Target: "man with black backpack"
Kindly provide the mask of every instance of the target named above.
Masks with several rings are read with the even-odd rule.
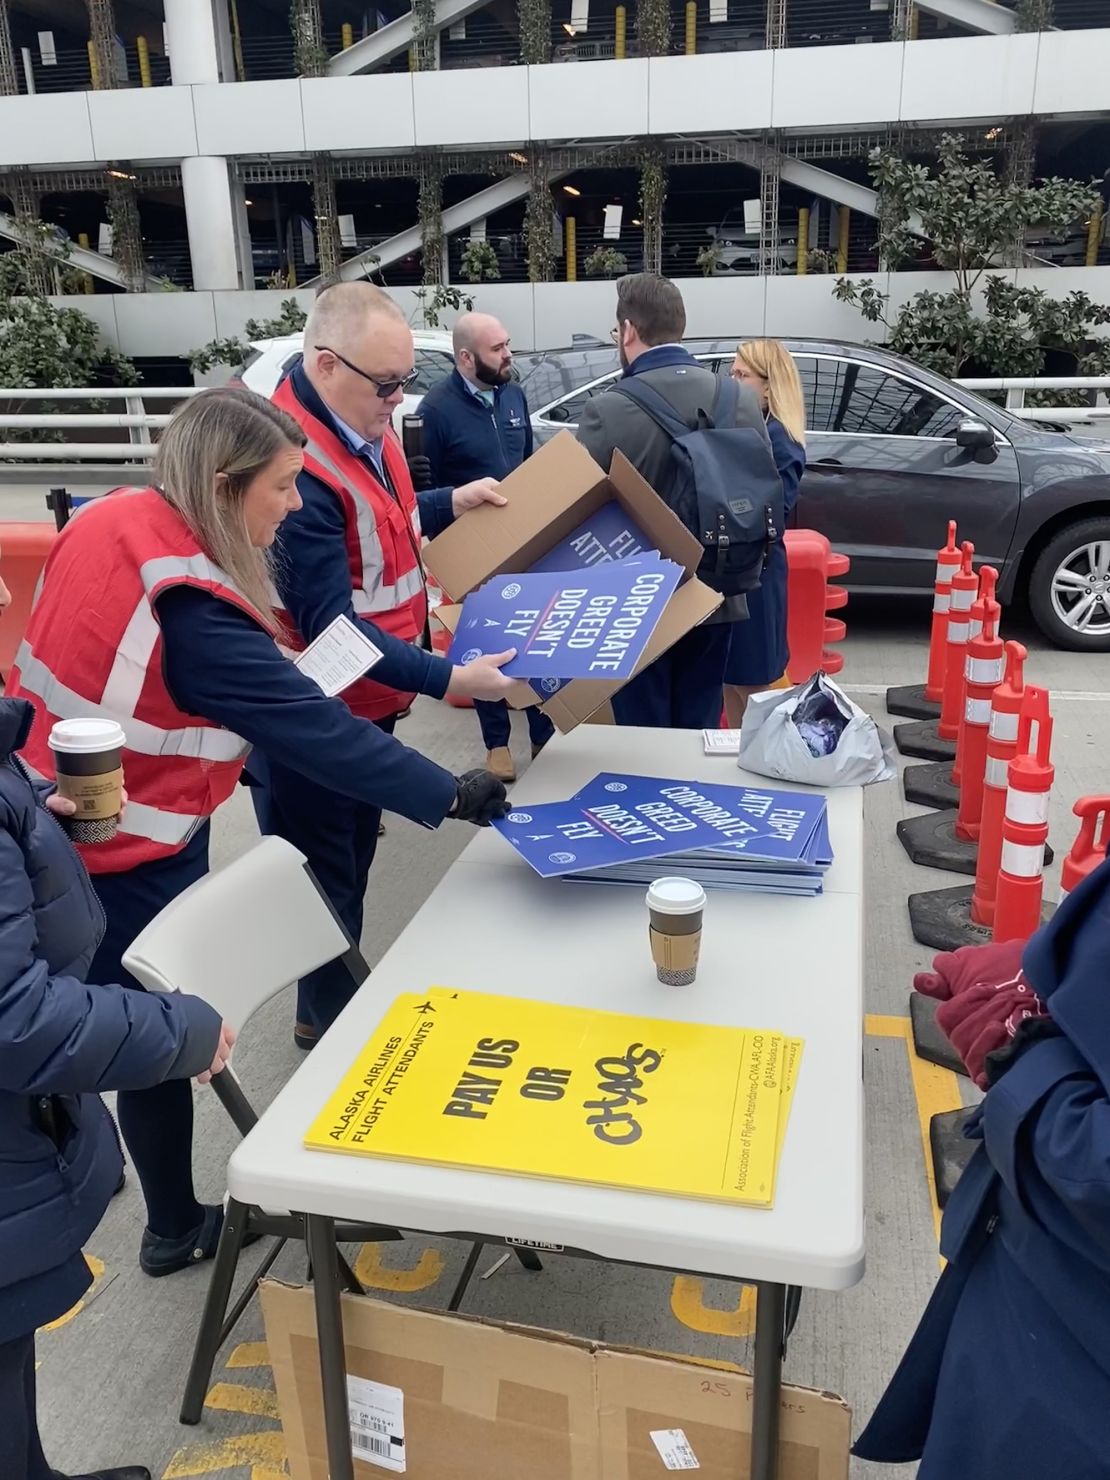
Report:
[[[578,428],[578,440],[606,471],[618,447],[702,543],[704,552],[697,576],[726,597],[716,613],[623,687],[611,702],[617,724],[672,728],[715,728],[720,722],[724,673],[732,623],[748,616],[744,593],[757,587],[768,548],[781,534],[784,516],[782,490],[758,400],[751,390],[700,365],[681,345],[686,326],[685,308],[677,286],[658,275],[642,273],[623,277],[618,284],[616,340],[625,374],[610,391],[587,401]]]

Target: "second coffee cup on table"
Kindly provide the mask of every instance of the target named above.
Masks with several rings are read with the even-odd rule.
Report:
[[[122,759],[125,737],[122,727],[114,721],[97,718],[79,718],[55,722],[48,742],[54,758],[57,790],[60,795],[74,802],[77,810],[74,816],[60,819],[73,840],[86,845],[111,841],[117,831],[122,805],[123,778]]]
[[[659,981],[669,985],[690,985],[695,979],[700,948],[706,893],[700,885],[688,878],[669,876],[654,881],[646,892],[650,919],[649,934],[653,960]]]

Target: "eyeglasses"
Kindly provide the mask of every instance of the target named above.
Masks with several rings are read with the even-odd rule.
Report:
[[[404,390],[414,383],[418,373],[415,369],[404,377],[385,380],[380,380],[369,374],[328,346],[318,344],[317,348],[331,354],[348,369],[373,385],[379,398],[386,399],[395,394],[398,389]]]
[[[621,331],[620,326],[614,326],[609,332],[609,337],[614,344],[620,344]]]

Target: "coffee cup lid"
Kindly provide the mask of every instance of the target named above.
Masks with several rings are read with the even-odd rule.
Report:
[[[62,720],[55,723],[50,732],[49,743],[51,749],[71,753],[95,753],[123,747],[126,742],[124,729],[114,720],[93,717]]]
[[[678,915],[693,914],[705,908],[706,896],[704,889],[694,881],[680,876],[669,876],[655,880],[648,889],[646,898],[648,907],[663,913]]]

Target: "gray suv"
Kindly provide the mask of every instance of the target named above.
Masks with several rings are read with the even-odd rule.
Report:
[[[907,595],[932,591],[936,554],[950,518],[957,518],[960,538],[974,542],[977,562],[999,567],[1001,601],[1026,600],[1037,624],[1055,646],[1081,651],[1110,651],[1110,440],[1078,434],[1050,421],[1025,421],[952,382],[882,348],[831,341],[784,339],[798,366],[807,406],[807,465],[792,523],[824,532],[837,549],[851,556],[850,590]],[[576,422],[588,397],[608,391],[619,373],[616,353],[598,350],[590,367],[594,378],[540,405],[525,377],[537,442]],[[730,369],[736,341],[688,341],[689,351],[722,374]]]

